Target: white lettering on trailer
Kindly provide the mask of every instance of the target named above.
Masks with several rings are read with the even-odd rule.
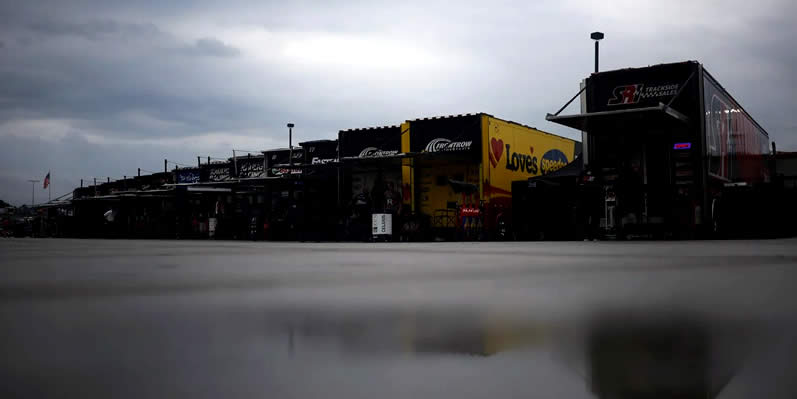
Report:
[[[466,151],[470,149],[473,141],[466,141],[452,142],[451,140],[444,138],[437,138],[430,141],[426,146],[424,152],[438,152],[461,151]]]
[[[386,157],[389,156],[397,155],[399,151],[395,150],[384,151],[374,147],[367,147],[361,151],[358,157],[361,158]]]

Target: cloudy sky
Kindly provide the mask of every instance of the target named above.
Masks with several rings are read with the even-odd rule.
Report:
[[[227,158],[233,149],[258,150],[287,145],[286,122],[295,122],[297,140],[335,137],[339,129],[395,124],[418,117],[484,112],[574,138],[577,132],[544,121],[545,113],[553,112],[578,90],[578,82],[592,71],[592,42],[587,38],[594,29],[607,33],[601,48],[601,70],[695,59],[705,65],[766,129],[779,148],[797,150],[796,94],[797,50],[797,7],[793,0],[658,1],[628,0],[601,2],[574,0],[500,2],[496,1],[295,1],[231,0],[223,1],[85,0],[23,1],[0,0],[0,198],[18,205],[30,201],[30,179],[42,179],[49,169],[53,175],[53,196],[70,192],[80,181],[135,174],[137,169],[161,171],[164,159],[193,165],[197,156]],[[36,187],[37,200],[46,199],[46,191]]]

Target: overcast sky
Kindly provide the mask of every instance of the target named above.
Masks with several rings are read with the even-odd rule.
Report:
[[[545,113],[555,111],[578,90],[579,81],[592,71],[593,46],[588,34],[596,29],[606,33],[601,49],[601,70],[699,59],[767,130],[781,149],[797,150],[796,6],[794,0],[656,1],[630,0],[603,2],[572,0],[508,2],[490,1],[282,1],[244,0],[210,1],[90,0],[22,1],[0,0],[0,198],[18,205],[30,202],[30,179],[42,179],[49,169],[53,174],[53,197],[72,191],[81,179],[132,176],[138,169],[162,171],[164,158],[193,165],[197,156],[227,158],[233,149],[258,150],[287,145],[286,122],[294,122],[296,141],[335,137],[340,129],[397,124],[405,120],[438,115],[485,112],[569,137],[580,137],[577,132],[544,121]],[[37,186],[37,202],[48,194]]]

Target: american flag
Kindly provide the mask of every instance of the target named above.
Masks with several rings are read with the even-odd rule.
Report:
[[[49,170],[45,178],[44,179],[43,184],[43,188],[47,189],[46,188],[50,185],[50,173]]]

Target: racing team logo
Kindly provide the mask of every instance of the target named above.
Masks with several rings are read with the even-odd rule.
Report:
[[[360,153],[358,157],[361,158],[371,158],[386,157],[393,156],[398,154],[398,150],[382,150],[375,147],[365,147]]]
[[[472,146],[472,141],[464,141],[454,142],[449,139],[445,138],[437,138],[430,141],[426,146],[424,152],[440,152],[461,151],[465,151],[470,150],[471,144]]]
[[[613,91],[613,98],[609,99],[608,104],[609,105],[634,104],[638,103],[644,86],[643,84],[635,84],[629,85],[615,87]]]

